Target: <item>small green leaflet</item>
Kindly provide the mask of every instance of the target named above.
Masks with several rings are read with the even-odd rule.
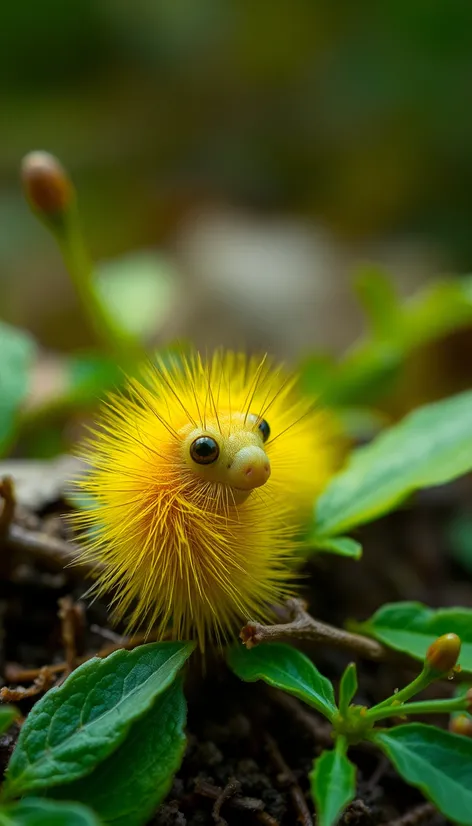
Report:
[[[421,290],[405,302],[400,302],[392,287],[392,283],[379,269],[369,266],[361,269],[357,278],[357,291],[369,318],[371,335],[362,339],[352,347],[340,362],[326,356],[312,355],[301,365],[300,374],[302,387],[308,393],[323,397],[326,404],[340,408],[371,404],[392,391],[409,354],[417,348],[472,323],[472,280],[471,276],[437,281]]]
[[[370,738],[377,744],[393,763],[398,772],[408,783],[417,787],[433,802],[448,819],[466,826],[472,826],[472,740],[466,737],[455,735],[432,726],[419,723],[410,723],[385,730],[373,731]]]
[[[368,522],[393,509],[416,490],[445,483],[472,470],[472,390],[417,409],[398,424],[378,436],[368,445],[354,451],[347,466],[334,477],[316,502],[314,536],[321,539],[342,533],[358,525]]]
[[[43,789],[70,782],[88,774],[123,742],[132,724],[148,711],[156,699],[172,682],[194,647],[193,643],[163,642],[140,646],[132,651],[119,650],[103,660],[95,658],[85,663],[73,672],[62,686],[50,690],[33,708],[22,727],[19,738],[8,767],[4,798],[10,798],[28,791]]]
[[[154,335],[167,318],[175,303],[178,291],[178,275],[170,260],[151,251],[142,251],[138,253],[129,254],[119,259],[103,262],[95,269],[96,287],[101,299],[113,316],[126,332],[138,338]]]
[[[338,736],[335,748],[331,751],[325,751],[315,760],[313,769],[309,776],[312,796],[315,802],[318,826],[333,826],[348,803],[354,799],[356,792],[356,769],[346,755],[346,744],[344,738]]]
[[[416,602],[400,602],[383,605],[369,620],[358,624],[351,623],[350,627],[360,633],[373,637],[391,648],[404,652],[419,660],[423,660],[428,647],[437,637],[447,633],[455,633],[463,640],[459,662],[464,671],[472,671],[472,610],[464,608],[451,608],[434,610]]]
[[[357,672],[355,663],[350,663],[346,668],[342,676],[339,687],[339,709],[342,716],[344,717],[357,691],[358,685],[357,676]]]
[[[174,775],[180,765],[185,749],[186,739],[183,731],[186,718],[186,707],[181,678],[177,680],[158,697],[150,711],[134,724],[124,742],[88,776],[74,783],[51,790],[54,796],[86,802],[101,818],[104,824],[115,826],[141,826],[146,823],[169,790]]]
[[[0,322],[0,455],[5,453],[14,434],[18,414],[21,406],[29,390],[31,373],[36,353],[36,345],[31,336],[24,331]]]
[[[352,558],[358,560],[362,555],[362,547],[360,543],[348,537],[337,537],[321,538],[314,536],[312,538],[314,546],[319,550],[330,553]]]
[[[296,649],[283,643],[263,643],[249,650],[239,644],[232,646],[227,653],[228,663],[237,676],[246,681],[250,682],[262,679],[270,685],[288,692],[313,707],[331,721],[337,712],[332,683],[321,674],[307,657]]]
[[[16,718],[19,717],[19,713],[18,709],[13,706],[9,705],[0,706],[0,734],[8,730],[8,729]]]
[[[19,802],[6,807],[0,807],[0,826],[102,826],[102,821],[89,809],[78,803],[49,801],[39,798],[25,798]]]

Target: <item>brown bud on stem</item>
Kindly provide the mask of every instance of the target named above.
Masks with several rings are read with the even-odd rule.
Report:
[[[74,194],[73,185],[68,175],[58,160],[52,155],[43,151],[35,151],[26,155],[22,161],[21,176],[25,194],[32,208],[46,218],[53,218],[62,214],[70,207]]]
[[[438,674],[447,674],[455,667],[461,650],[461,641],[458,635],[450,633],[438,637],[428,648],[425,659],[425,665]]]
[[[450,720],[449,726],[449,730],[453,733],[469,737],[472,737],[472,719],[465,714],[461,714],[454,717]]]

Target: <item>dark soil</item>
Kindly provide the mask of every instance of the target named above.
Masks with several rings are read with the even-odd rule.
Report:
[[[306,706],[261,684],[243,684],[227,671],[222,659],[207,659],[205,676],[197,661],[190,667],[187,679],[188,713],[188,750],[168,797],[150,822],[155,826],[203,826],[210,824],[285,826],[312,823],[313,811],[307,778],[314,758],[330,742],[328,725]],[[452,518],[472,501],[470,479],[420,495],[410,506],[363,529],[359,536],[364,546],[364,558],[358,563],[325,555],[310,561],[303,595],[315,617],[340,626],[349,618],[364,619],[385,602],[416,599],[433,607],[459,605],[472,607],[472,584],[466,572],[453,561],[447,532]],[[63,630],[58,614],[58,599],[67,595],[78,601],[85,587],[72,570],[62,572],[56,566],[38,562],[27,551],[15,550],[0,538],[0,662],[5,684],[12,685],[11,663],[17,663],[22,669],[40,667],[64,660]],[[418,792],[404,784],[385,759],[373,749],[358,747],[350,753],[358,768],[358,795],[341,819],[343,826],[369,826],[377,824],[440,826],[446,822]],[[359,691],[358,702],[369,704],[380,700],[414,675],[394,665],[358,661]],[[104,605],[96,604],[86,609],[84,628],[75,628],[78,653],[97,651],[106,644],[107,619]],[[350,656],[338,651],[304,644],[302,649],[316,661],[318,668],[336,684]],[[57,514],[65,507],[58,501],[39,514],[16,514],[19,521],[64,537],[65,529]],[[14,728],[0,740],[0,759],[5,766],[17,735]],[[447,683],[435,686],[430,695],[447,695],[453,688]],[[18,701],[25,715],[36,698]]]

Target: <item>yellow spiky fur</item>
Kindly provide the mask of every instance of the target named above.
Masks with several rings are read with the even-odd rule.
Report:
[[[221,642],[237,633],[241,622],[249,618],[268,619],[270,604],[279,602],[291,591],[299,533],[320,490],[336,467],[337,453],[330,417],[297,392],[296,379],[268,361],[231,353],[216,353],[207,363],[196,353],[160,359],[144,368],[141,380],[130,379],[123,393],[109,397],[84,452],[89,471],[76,483],[94,504],[74,517],[82,533],[82,560],[97,565],[98,574],[91,590],[98,594],[111,593],[115,619],[127,616],[129,629],[143,626],[165,632],[170,623],[176,638],[196,636],[202,649],[208,636]],[[261,444],[271,462],[271,478],[261,487],[242,494],[226,482],[225,450],[241,444]],[[192,464],[188,454],[189,432],[214,435],[222,451],[217,470]],[[263,446],[258,428],[261,418],[270,422],[270,436]]]

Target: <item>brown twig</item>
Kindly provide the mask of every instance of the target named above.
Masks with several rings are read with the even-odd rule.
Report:
[[[240,636],[247,648],[251,648],[262,642],[294,638],[301,639],[307,639],[353,652],[364,658],[380,661],[392,656],[392,652],[376,640],[340,629],[317,620],[307,612],[305,603],[298,599],[289,599],[286,604],[289,612],[290,622],[266,626],[259,623],[251,622],[247,623],[240,632]]]
[[[66,569],[71,576],[79,577],[96,572],[96,568],[84,563],[76,563],[80,551],[79,547],[75,544],[39,531],[33,531],[16,524],[11,524],[5,534],[4,540],[10,548],[27,553],[54,571]]]
[[[230,807],[248,812],[253,813],[258,820],[266,826],[279,826],[276,820],[264,810],[266,804],[261,800],[256,798],[240,796],[237,792],[230,797],[224,797]],[[195,787],[195,792],[203,796],[217,801],[222,795],[225,790],[198,778]]]
[[[276,742],[272,736],[266,733],[264,736],[266,747],[269,759],[272,765],[277,772],[277,778],[280,784],[288,789],[297,813],[297,820],[304,826],[313,826],[313,821],[310,813],[303,793],[293,773],[285,761],[280,751]]]
[[[13,478],[9,476],[5,476],[0,481],[0,498],[2,499],[3,503],[2,509],[0,513],[0,535],[6,534],[10,527],[14,516],[16,503],[15,499]]]
[[[399,818],[389,821],[388,824],[381,824],[381,826],[419,826],[422,822],[436,813],[437,811],[433,805],[427,802],[425,802],[416,806]]]
[[[20,685],[13,689],[6,687],[0,688],[0,701],[7,703],[11,702],[15,703],[27,698],[33,697],[48,690],[54,682],[55,673],[46,665],[39,672],[34,680],[33,684],[28,688]]]
[[[217,826],[228,826],[227,821],[222,817],[220,813],[222,805],[241,791],[241,784],[236,778],[231,778],[227,783],[215,801],[212,811],[212,816]]]
[[[58,600],[59,608],[58,615],[61,621],[61,629],[62,643],[64,648],[66,664],[65,674],[71,673],[75,668],[77,664],[77,646],[78,638],[83,629],[84,618],[83,611],[83,606],[79,603],[75,603],[71,596],[66,596]]]
[[[148,634],[144,632],[129,638],[123,637],[117,642],[108,646],[104,647],[97,652],[93,652],[77,659],[76,665],[79,665],[95,657],[103,658],[117,650],[123,649],[130,650],[144,643],[149,642],[166,639],[166,635],[162,636],[160,633]],[[23,669],[18,665],[14,663],[7,663],[5,670],[5,677],[10,682],[20,683],[34,681],[45,667],[51,674],[61,674],[68,669],[67,662],[61,662],[56,664],[44,666],[38,669]]]

